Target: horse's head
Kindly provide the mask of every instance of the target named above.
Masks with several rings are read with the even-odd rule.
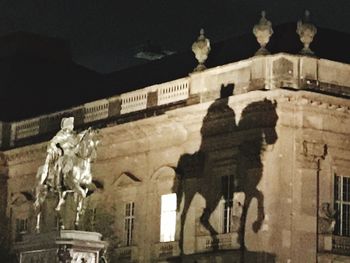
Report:
[[[91,161],[95,159],[97,156],[97,147],[100,141],[99,138],[98,134],[98,130],[94,130],[90,128],[81,133],[80,136],[82,136],[79,145],[78,154],[81,158],[88,159]]]
[[[275,101],[273,102],[269,100],[265,99],[264,102],[265,118],[264,116],[266,126],[263,128],[263,132],[266,144],[274,144],[277,140],[278,136],[276,130],[276,125],[278,120],[278,116],[276,112],[277,102]]]
[[[278,136],[275,128],[277,123],[278,117],[276,110],[277,103],[267,99],[263,99],[265,100],[254,102],[248,105],[242,112],[241,119],[239,123],[240,129],[252,129],[259,130],[261,135],[264,140],[264,143],[268,145],[273,144],[277,141]]]
[[[268,145],[274,145],[277,140],[278,136],[276,130],[276,126],[278,118],[278,116],[276,112],[277,103],[276,101],[272,102],[271,100],[264,99],[261,103],[262,120],[262,134],[264,138],[264,142]]]

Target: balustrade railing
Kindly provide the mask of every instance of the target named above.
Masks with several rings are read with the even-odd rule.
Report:
[[[102,99],[104,100],[100,100],[89,103],[84,104],[84,123],[94,122],[93,121],[109,118],[108,117],[108,115],[109,103],[107,99]]]
[[[13,137],[14,137],[15,140],[19,140],[25,138],[37,135],[39,132],[39,119],[37,118],[35,119],[33,119],[22,121],[15,123],[14,127],[13,128],[15,133]]]
[[[138,250],[136,246],[129,246],[125,247],[120,247],[114,250],[115,255],[118,260],[123,262],[127,261],[128,262],[132,262],[135,258],[136,260],[137,256]]]
[[[147,89],[137,91],[133,92],[129,92],[121,95],[121,114],[123,114],[138,111],[143,110],[147,108]]]
[[[240,246],[238,242],[238,233],[234,232],[233,233],[221,234],[214,236],[216,237],[208,236],[197,236],[197,251],[199,252],[208,251],[212,251],[218,249],[222,250],[229,249],[236,249],[240,248]]]
[[[148,105],[148,94],[151,92],[156,92],[157,96],[155,105],[159,106],[187,99],[189,96],[189,80],[186,78],[181,79],[153,86],[131,92],[124,93],[114,98],[115,99],[120,100],[121,109],[120,110],[120,115],[130,113],[147,109]],[[13,123],[11,125],[11,145],[14,145],[16,141],[22,139],[38,135],[40,130],[40,123],[44,121],[45,128],[42,129],[49,133],[60,126],[57,124],[63,116],[70,116],[70,109],[65,111],[59,112],[36,118]],[[101,99],[103,100],[94,101],[72,109],[71,112],[82,110],[83,118],[84,123],[89,123],[95,121],[106,119],[111,116],[109,110],[110,102],[106,99]]]
[[[180,250],[178,241],[175,241],[171,242],[163,242],[155,244],[154,249],[155,247],[155,254],[156,258],[173,257],[179,256],[180,254]]]
[[[158,92],[158,105],[162,105],[171,103],[187,99],[189,96],[189,83],[188,79],[184,78],[186,79],[181,79],[163,84],[159,86],[157,90]]]

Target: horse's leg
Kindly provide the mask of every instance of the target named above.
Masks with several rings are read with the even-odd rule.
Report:
[[[265,217],[264,206],[264,197],[262,193],[262,192],[257,189],[254,190],[252,198],[253,197],[255,197],[257,200],[257,218],[253,224],[252,227],[254,232],[257,233],[260,229],[263,221]]]
[[[41,216],[41,212],[40,210],[37,214],[36,218],[36,222],[35,231],[36,233],[40,233],[40,226]]]
[[[35,197],[36,199],[34,203],[34,211],[36,214],[36,222],[35,231],[36,233],[40,233],[40,226],[41,212],[41,208],[40,195],[41,195],[39,191],[40,191],[38,185],[35,189]]]
[[[82,212],[83,201],[86,196],[87,192],[88,189],[84,189],[80,186],[78,181],[76,180],[75,179],[74,174],[76,173],[73,173],[73,178],[74,178],[71,182],[71,187],[74,193],[74,197],[76,204],[76,215],[74,224],[76,229],[78,228],[80,219],[80,214],[81,216]]]
[[[214,210],[210,207],[205,207],[201,216],[200,219],[201,224],[209,231],[212,236],[217,235],[218,233],[213,227],[210,223],[209,220],[210,217],[213,211]]]
[[[58,213],[61,209],[61,206],[64,204],[66,196],[68,192],[69,191],[62,191],[64,192],[59,191],[59,200],[57,205],[55,209]]]
[[[80,222],[80,215],[82,214],[83,200],[84,200],[82,196],[79,195],[79,193],[75,193],[77,197],[77,208],[75,221],[74,225],[75,223],[75,228],[78,229]]]
[[[200,218],[200,221],[203,226],[209,231],[212,238],[212,246],[213,250],[217,250],[219,245],[219,240],[217,239],[217,235],[218,233],[210,223],[209,220],[211,215],[215,209],[220,199],[218,198],[214,198],[214,200],[212,199],[210,200],[206,200],[206,206],[203,210],[203,212]]]
[[[245,232],[247,215],[248,209],[251,202],[252,196],[249,194],[245,193],[246,195],[243,206],[242,211],[240,222],[240,227],[238,233],[238,239],[241,249],[241,250],[245,250]]]
[[[38,200],[38,202],[39,203],[35,204],[36,220],[35,232],[38,233],[40,233],[40,228],[41,216],[42,204],[43,202]]]
[[[65,229],[65,228],[62,216],[60,211],[56,211],[57,221],[58,226],[57,224],[58,229]]]
[[[81,169],[74,168],[73,171],[71,183],[71,188],[76,192],[83,198],[85,198],[87,194],[88,190],[86,187],[85,189],[80,186],[80,183],[82,183],[82,178],[84,178],[85,174],[85,173],[81,171]]]
[[[179,246],[182,254],[184,254],[183,248],[184,238],[184,229],[185,221],[187,216],[188,210],[190,206],[192,200],[194,196],[194,193],[191,192],[187,193],[183,192],[182,195],[184,199],[184,206],[181,214],[180,233]],[[180,201],[182,200],[177,200]]]
[[[40,227],[42,204],[43,204],[45,199],[46,199],[47,193],[46,188],[44,192],[42,187],[46,187],[41,185],[37,187],[36,188],[36,199],[34,205],[34,209],[37,214],[36,217],[36,223],[35,230],[38,234],[40,231]]]

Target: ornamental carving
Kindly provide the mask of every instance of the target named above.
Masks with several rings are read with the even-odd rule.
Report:
[[[326,202],[321,204],[319,215],[318,222],[319,229],[318,230],[320,234],[332,234],[334,230],[336,221],[335,219],[336,211],[331,207],[330,203],[329,203]]]

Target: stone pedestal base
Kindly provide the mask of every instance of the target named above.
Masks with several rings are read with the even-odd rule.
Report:
[[[101,234],[94,232],[90,232],[70,230],[61,230],[61,231],[24,236],[22,241],[15,244],[15,249],[19,255],[20,263],[44,262],[57,263],[98,263],[100,251],[105,248],[106,244],[104,241],[101,241]]]

